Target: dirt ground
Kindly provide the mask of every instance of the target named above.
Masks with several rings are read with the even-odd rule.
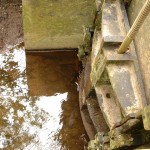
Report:
[[[0,53],[1,53],[5,51],[15,45],[19,43],[23,42],[23,36],[22,19],[22,1],[20,0],[0,0]]]

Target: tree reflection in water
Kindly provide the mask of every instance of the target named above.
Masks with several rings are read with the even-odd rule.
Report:
[[[55,59],[53,63],[48,59],[43,58],[42,68],[46,68],[50,65],[51,68],[57,68],[56,72],[53,71],[53,77],[51,72],[47,72],[40,70],[45,74],[49,73],[49,78],[51,79],[55,77],[59,73],[58,81],[54,86],[54,81],[50,86],[50,92],[45,94],[46,96],[42,95],[39,93],[31,96],[29,91],[28,84],[31,84],[34,74],[35,80],[36,76],[33,71],[31,74],[29,71],[28,81],[27,83],[26,68],[26,61],[25,52],[23,47],[16,47],[11,51],[5,54],[0,54],[0,120],[0,148],[6,150],[4,149],[8,149],[40,150],[58,150],[56,149],[82,150],[85,144],[87,144],[86,139],[87,139],[82,123],[79,112],[78,103],[78,96],[75,85],[71,85],[70,81],[73,71],[70,71],[73,65],[64,65],[56,64]],[[29,86],[31,91],[35,89]],[[67,74],[68,78],[65,78],[65,74]],[[50,85],[50,81],[46,83]],[[38,78],[33,82],[38,81]],[[50,68],[46,70],[50,71]],[[50,79],[45,79],[48,81]],[[50,64],[47,63],[50,61]]]

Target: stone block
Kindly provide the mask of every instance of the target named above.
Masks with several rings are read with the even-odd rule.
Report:
[[[83,26],[92,26],[93,22],[93,13],[95,8],[96,10],[95,4],[95,0],[77,0],[73,1],[67,0],[50,0],[52,1],[44,0],[23,0],[23,18],[24,32],[25,44],[25,48],[29,50],[32,49],[68,49],[77,48],[78,46],[83,44]]]

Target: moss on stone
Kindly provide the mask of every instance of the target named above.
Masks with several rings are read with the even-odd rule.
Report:
[[[32,49],[35,48],[42,48],[42,46],[42,45],[46,45],[43,48],[64,48],[64,47],[68,48],[72,47],[75,48],[82,43],[83,36],[82,29],[83,31],[83,26],[91,26],[93,22],[93,17],[92,11],[94,11],[95,7],[95,5],[94,0],[78,0],[74,1],[66,0],[50,0],[52,1],[44,0],[24,0],[23,3],[23,13],[24,27],[25,41],[26,47],[28,47]],[[39,42],[43,42],[43,44],[42,44]]]

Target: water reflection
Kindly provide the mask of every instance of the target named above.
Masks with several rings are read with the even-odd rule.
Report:
[[[26,64],[25,61],[25,54],[24,49],[17,47],[18,48],[14,48],[14,50],[6,53],[4,54],[0,54],[0,92],[1,96],[22,96],[27,95],[28,89],[27,83],[27,79],[25,75]]]
[[[71,66],[63,60],[57,64],[58,60],[53,60],[53,62],[48,59],[42,59],[46,61],[37,65],[40,71],[40,64],[42,68],[47,68],[51,64],[51,68],[57,67],[55,68],[55,72],[50,69],[44,70],[44,74],[50,73],[47,79],[44,78],[46,86],[41,84],[41,89],[42,88],[46,88],[42,91],[37,92],[37,86],[33,86],[32,80],[34,75],[34,82],[37,82],[43,70],[41,68],[41,72],[35,74],[35,72],[28,73],[28,81],[27,81],[26,70],[26,61],[25,52],[23,47],[16,47],[14,50],[2,55],[0,54],[0,97],[0,149],[31,150],[74,150],[82,150],[87,143],[87,139],[82,123],[79,113],[78,106],[78,95],[76,91],[76,86],[70,84],[72,72],[70,70]],[[57,83],[50,81],[54,79],[58,81]],[[40,83],[43,83],[41,76],[40,77]],[[38,62],[40,57],[39,55],[37,60]],[[47,83],[49,83],[49,88],[47,87]],[[69,73],[64,77],[65,73]],[[28,60],[33,61],[33,58]],[[32,64],[30,68],[27,69],[32,69]],[[29,84],[28,88],[27,82]],[[36,95],[31,95],[31,93]]]

